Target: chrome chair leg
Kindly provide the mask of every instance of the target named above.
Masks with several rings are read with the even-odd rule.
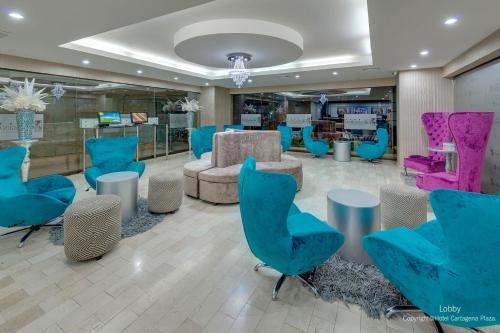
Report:
[[[18,245],[18,248],[22,248],[24,245],[28,237],[35,231],[36,231],[40,230],[40,226],[31,226],[29,229],[29,230],[21,239]]]
[[[315,285],[310,280],[305,277],[301,275],[297,275],[296,278],[300,281],[311,290],[314,294],[316,298],[319,298],[319,294]]]
[[[284,273],[280,278],[275,285],[273,289],[272,296],[272,300],[274,301],[278,299],[278,294],[281,287],[283,283],[287,277]]]
[[[261,268],[268,268],[269,266],[269,265],[264,263],[260,263],[256,265],[255,264],[254,271],[258,271]]]

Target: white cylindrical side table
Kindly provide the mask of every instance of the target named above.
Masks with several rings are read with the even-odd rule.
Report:
[[[349,189],[333,189],[327,193],[327,219],[328,223],[344,235],[344,243],[338,252],[340,256],[348,260],[357,262],[363,264],[374,264],[363,248],[361,242],[363,237],[372,233],[380,230],[380,202],[378,198],[364,191]]]
[[[126,171],[124,172],[118,172],[106,174],[98,177],[96,184],[97,195],[112,194],[120,197],[122,214],[122,222],[129,221],[137,213],[138,203],[138,184],[139,176],[137,172]]]
[[[334,156],[335,161],[342,162],[346,162],[351,161],[351,141],[334,141]]]

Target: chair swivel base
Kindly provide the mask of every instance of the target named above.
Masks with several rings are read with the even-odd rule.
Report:
[[[289,277],[295,278],[299,280],[305,286],[310,290],[312,291],[316,298],[318,298],[319,294],[316,287],[310,279],[304,275],[300,275],[290,276],[283,274],[282,274],[278,281],[276,283],[273,289],[272,296],[272,300],[274,301],[278,299],[278,295],[284,281]],[[254,268],[255,271],[257,271],[261,268],[271,268],[270,266],[264,263],[258,263]]]
[[[31,236],[33,232],[38,231],[43,227],[62,227],[62,223],[58,223],[54,224],[50,224],[31,226],[5,233],[1,235],[0,236],[5,236],[19,232],[25,231],[28,230],[28,231],[20,240],[19,245],[18,243],[18,248],[22,248],[24,245],[27,239]]]
[[[399,306],[394,306],[387,309],[386,308],[385,315],[386,319],[390,319],[393,315],[397,314],[408,313],[422,313],[426,316],[430,318],[433,322],[438,333],[445,333],[443,329],[441,324],[436,320],[434,319],[417,307],[413,305],[397,305]],[[482,333],[483,332],[479,329],[475,328],[467,328],[470,330],[474,332],[478,332]]]

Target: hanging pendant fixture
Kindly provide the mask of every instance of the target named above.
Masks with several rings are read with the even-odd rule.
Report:
[[[241,88],[246,81],[247,81],[250,76],[250,71],[246,68],[247,63],[251,60],[251,55],[246,53],[232,53],[227,56],[230,64],[230,68],[229,75],[238,88]]]

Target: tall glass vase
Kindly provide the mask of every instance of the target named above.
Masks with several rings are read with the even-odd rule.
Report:
[[[34,112],[30,110],[26,109],[21,109],[16,111],[16,119],[18,130],[18,140],[25,141],[32,140],[33,129],[34,125]]]
[[[190,111],[188,112],[187,113],[187,127],[190,128],[194,128],[194,124],[195,112]]]

